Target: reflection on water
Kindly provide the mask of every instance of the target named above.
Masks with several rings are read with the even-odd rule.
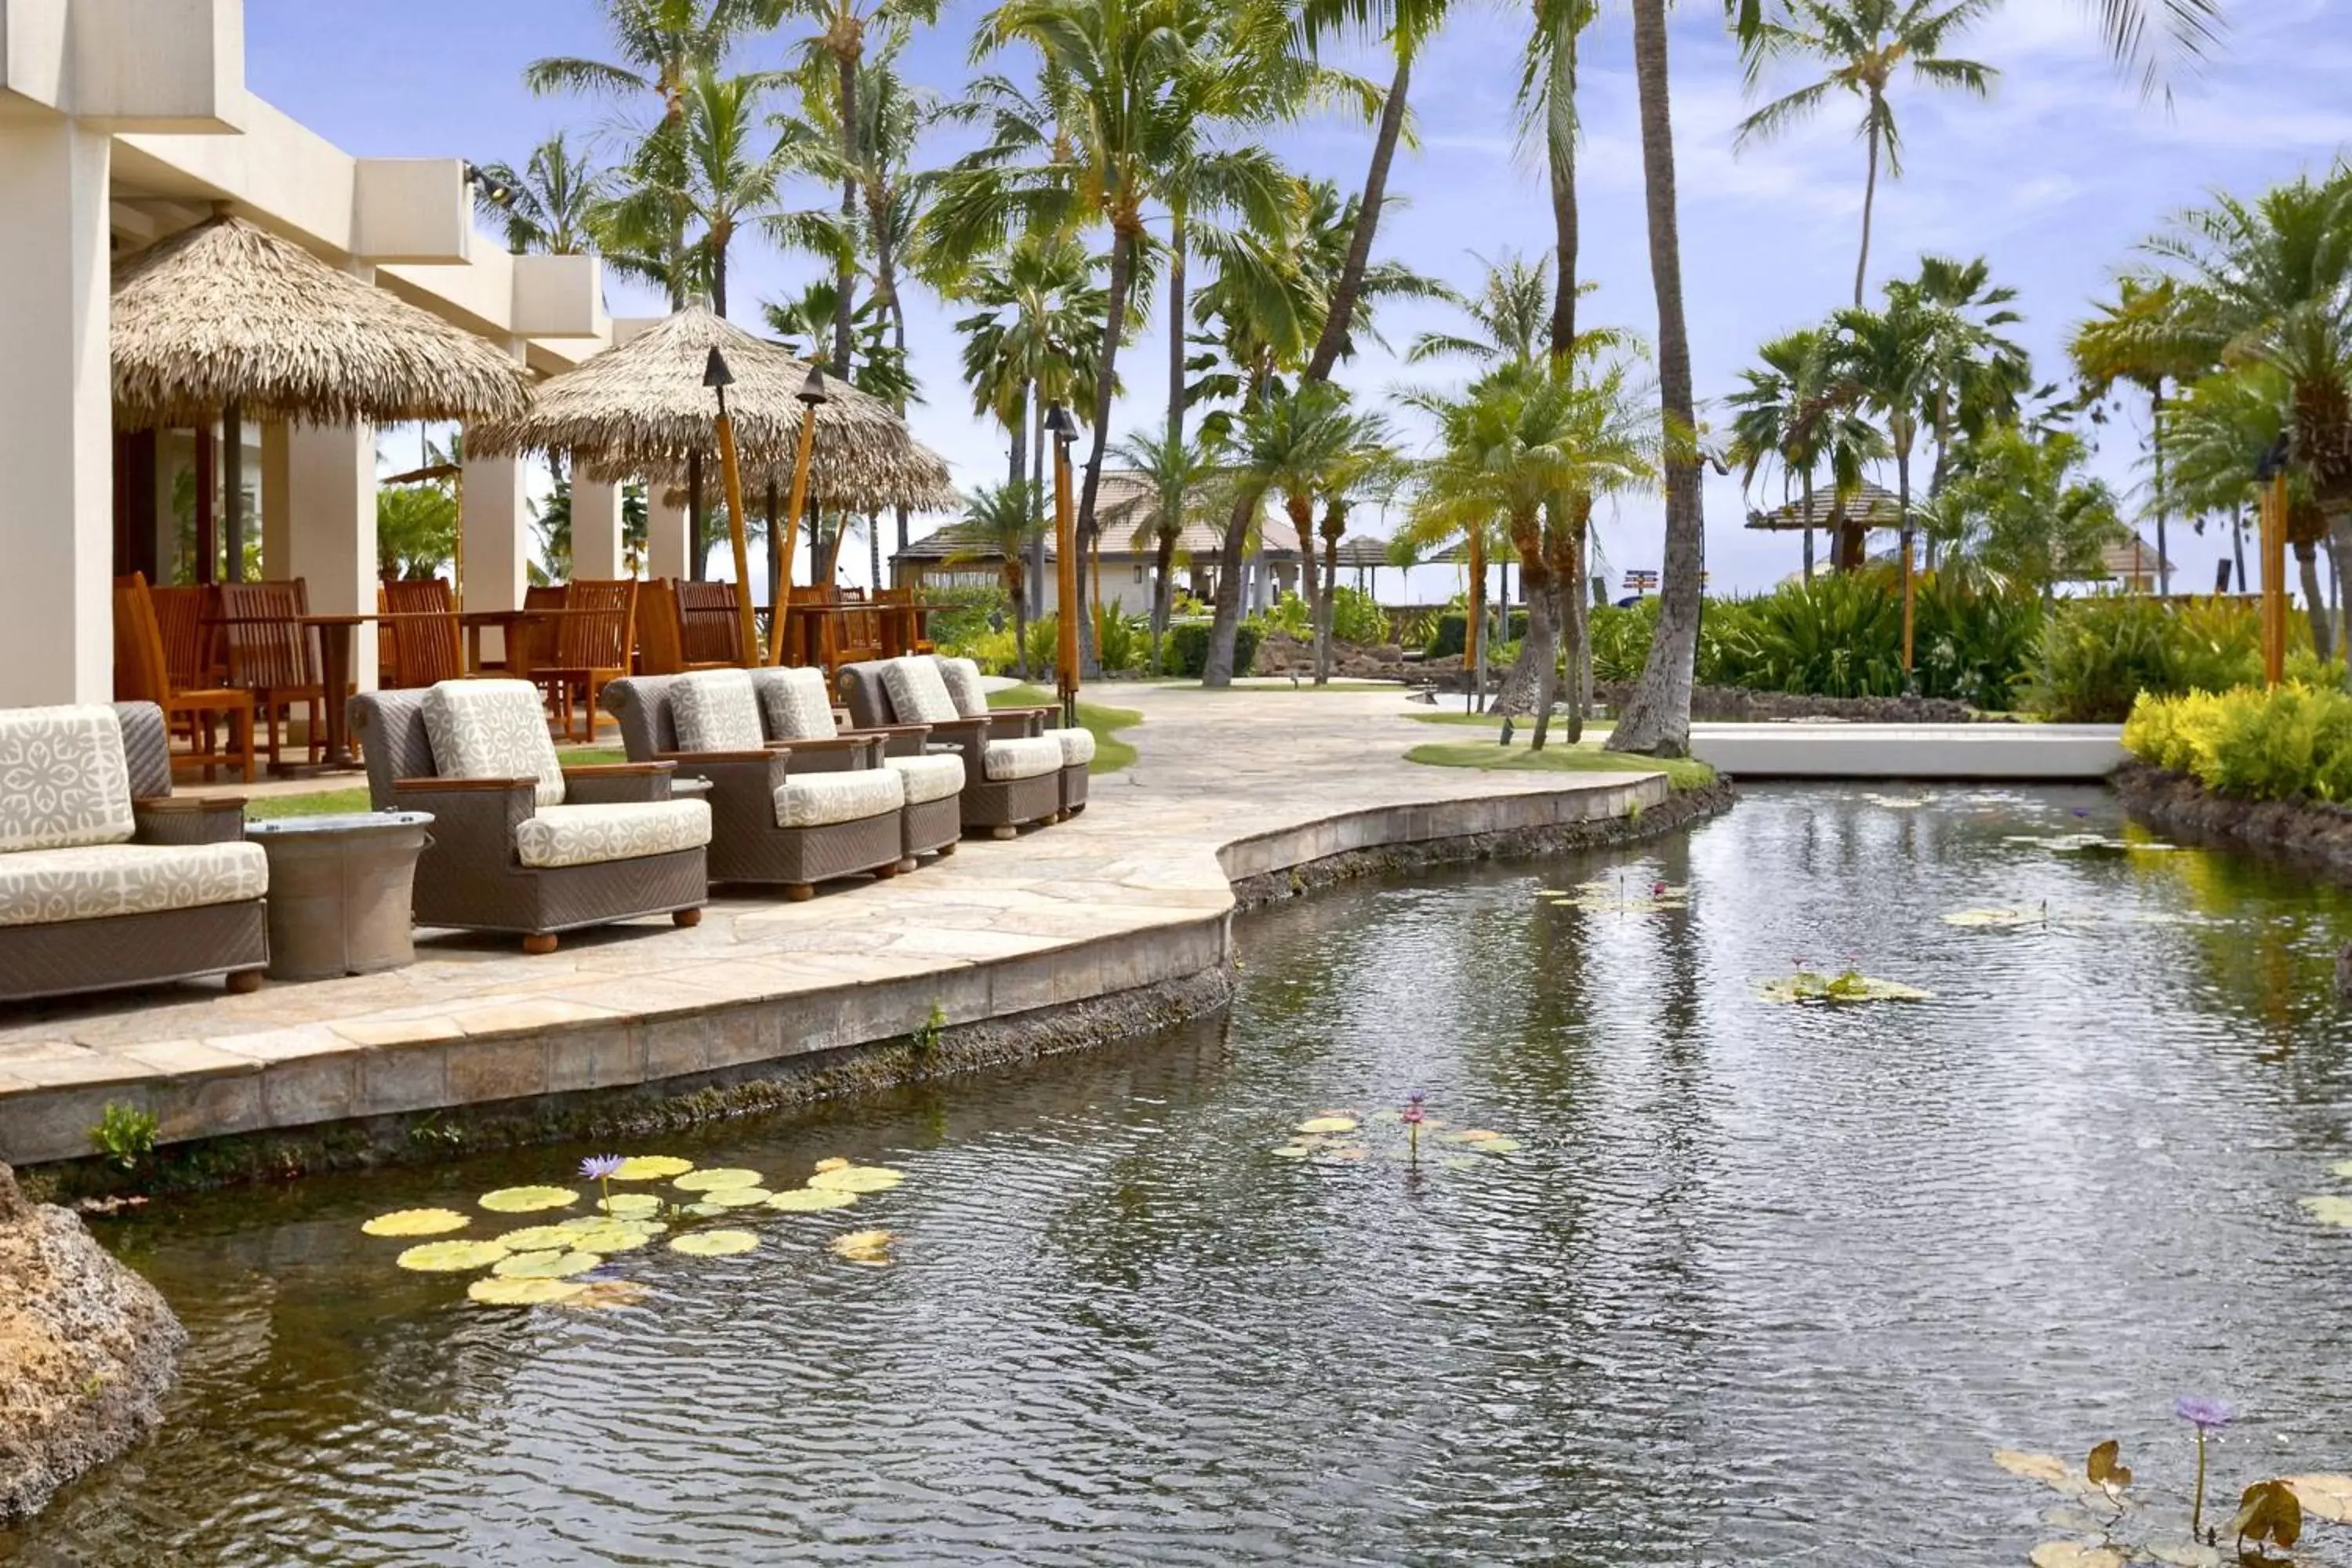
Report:
[[[2075,1451],[2118,1434],[2144,1479],[2186,1480],[2189,1436],[2168,1414],[2178,1393],[2219,1394],[2248,1414],[2221,1438],[2219,1482],[2352,1461],[2352,1337],[2340,1332],[2352,1237],[2315,1228],[2296,1206],[2351,1150],[2347,1051],[2326,984],[2352,903],[2206,852],[2064,852],[2011,837],[2123,830],[2101,793],[1904,797],[1764,790],[1727,817],[1638,853],[1342,889],[1247,921],[1244,989],[1230,1016],[1093,1056],[666,1142],[665,1150],[793,1179],[831,1154],[904,1167],[908,1184],[845,1214],[775,1216],[749,1260],[631,1254],[625,1271],[655,1287],[650,1310],[526,1314],[470,1308],[460,1280],[399,1274],[356,1227],[366,1215],[565,1172],[582,1149],[207,1198],[107,1232],[175,1301],[195,1340],[167,1435],[71,1493],[15,1548],[26,1561],[202,1563],[1976,1563],[2021,1560],[2047,1498],[1991,1468],[2000,1445]],[[1506,1130],[1526,1148],[1465,1169],[1301,1165],[1269,1153],[1304,1115],[1396,1106],[1419,1087],[1439,1117]],[[1766,1005],[1759,981],[1849,960],[1938,999],[1851,1011]],[[1534,894],[1616,869],[1691,889],[1688,909],[1627,914],[1550,906]],[[824,1252],[825,1237],[877,1223],[904,1236],[896,1268],[855,1268]],[[2049,930],[1958,930],[1945,912],[2048,904]]]

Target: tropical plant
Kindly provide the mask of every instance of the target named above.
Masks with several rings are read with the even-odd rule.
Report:
[[[1791,487],[1801,491],[1803,508],[1802,576],[1811,582],[1814,570],[1812,530],[1817,480],[1825,468],[1832,488],[1832,522],[1834,560],[1849,569],[1859,568],[1861,551],[1847,536],[1845,504],[1861,489],[1865,466],[1886,454],[1885,439],[1831,383],[1828,333],[1807,329],[1767,342],[1759,349],[1759,365],[1741,372],[1744,388],[1725,400],[1734,413],[1729,459],[1741,468],[1743,486],[1751,485],[1765,468],[1777,466],[1781,470],[1784,492]]]
[[[2110,396],[2118,384],[2128,384],[2147,396],[2150,406],[2150,444],[2158,552],[2162,560],[2159,591],[2170,595],[2168,525],[2172,492],[2165,473],[2167,386],[2181,387],[2216,367],[2200,355],[2168,345],[2163,325],[2176,307],[2176,284],[2168,278],[2151,282],[2126,277],[2120,280],[2116,300],[2099,304],[2097,317],[2077,325],[2068,340],[2068,352],[2086,401],[2096,403]],[[2103,416],[2095,409],[2094,421]]]
[[[1920,427],[1951,341],[1965,334],[1951,312],[1926,302],[1916,290],[1896,283],[1886,289],[1887,302],[1883,310],[1845,309],[1833,317],[1833,334],[1828,352],[1841,395],[1879,417],[1896,468],[1903,589],[1906,626],[1914,616],[1913,553],[1917,518],[1913,507],[1912,460]],[[1906,637],[1906,663],[1910,663],[1910,638]]]
[[[1160,667],[1162,639],[1171,612],[1175,558],[1182,533],[1196,512],[1207,503],[1212,488],[1220,487],[1225,479],[1220,462],[1222,444],[1208,435],[1185,444],[1170,434],[1140,434],[1121,443],[1115,450],[1148,486],[1150,499],[1139,510],[1129,548],[1152,552],[1152,602],[1148,620],[1149,668],[1157,672]]]
[[[1854,308],[1864,307],[1881,157],[1891,178],[1901,176],[1903,142],[1887,91],[1904,66],[1921,85],[1957,88],[1984,97],[1998,71],[1979,62],[1944,56],[1943,49],[1955,36],[1994,8],[2000,0],[1783,0],[1784,12],[1765,18],[1744,40],[1748,85],[1753,89],[1774,61],[1802,57],[1828,63],[1827,75],[1762,107],[1741,123],[1737,144],[1774,136],[1815,115],[1833,92],[1848,92],[1861,100],[1867,160],[1860,253],[1854,282]]]
[[[1003,486],[978,488],[967,504],[964,521],[965,544],[944,563],[950,567],[971,563],[995,562],[1003,589],[1013,608],[1015,647],[1019,653],[1019,675],[1027,679],[1028,597],[1026,591],[1027,552],[1039,528],[1025,481],[1010,481]]]
[[[774,207],[783,180],[794,165],[793,146],[765,135],[760,102],[773,79],[758,75],[723,76],[700,68],[685,82],[679,119],[641,146],[626,171],[633,188],[605,205],[605,221],[625,246],[640,250],[672,234],[679,245],[678,264],[697,285],[707,288],[716,312],[728,312],[729,261],[733,242],[743,226]]]
[[[387,580],[430,577],[453,560],[458,533],[457,505],[449,487],[446,481],[378,488],[376,530],[379,574]]]
[[[1971,441],[1936,510],[1939,531],[1969,560],[2025,592],[2049,596],[2060,582],[2086,580],[2101,574],[2103,551],[2129,538],[2114,493],[2105,483],[2081,476],[2090,454],[2081,437],[2063,432],[2039,437],[2005,426]]]
[[[596,217],[609,194],[611,174],[573,152],[561,131],[534,149],[520,173],[502,162],[488,164],[476,186],[478,205],[484,216],[501,225],[512,253],[579,254],[595,249]]]

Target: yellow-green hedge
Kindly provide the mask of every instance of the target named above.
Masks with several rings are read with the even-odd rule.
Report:
[[[2245,799],[2352,802],[2352,697],[2339,688],[2291,682],[2275,689],[2242,688],[2218,695],[2200,691],[2176,697],[2141,696],[2133,708],[2122,736],[2126,751],[2152,764],[2193,776],[2217,793]]]

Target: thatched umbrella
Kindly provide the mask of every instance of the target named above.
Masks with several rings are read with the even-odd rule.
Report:
[[[523,367],[479,338],[324,263],[301,247],[225,214],[159,242],[115,264],[110,334],[116,419],[127,428],[204,426],[224,418],[230,558],[238,562],[242,416],[322,425],[513,416],[528,405],[528,376]]]

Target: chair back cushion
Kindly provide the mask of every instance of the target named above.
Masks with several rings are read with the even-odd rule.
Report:
[[[126,755],[121,724],[111,707],[89,705],[0,710],[0,852],[124,843],[135,834]]]
[[[538,805],[560,805],[565,797],[562,773],[536,689],[526,681],[492,679],[444,681],[431,688],[424,699],[423,712],[438,776],[448,778],[535,778]]]
[[[947,658],[932,656],[959,715],[967,719],[985,719],[991,711],[981,680],[981,673],[975,661],[966,658]]]
[[[962,717],[935,662],[929,658],[904,657],[882,662],[881,680],[898,723],[943,724]]]
[[[822,670],[806,667],[775,668],[762,668],[751,674],[768,738],[778,741],[834,739],[838,735],[830,695]]]
[[[750,672],[739,668],[695,672],[678,676],[668,689],[679,751],[689,752],[758,751],[765,744],[760,705]]]

